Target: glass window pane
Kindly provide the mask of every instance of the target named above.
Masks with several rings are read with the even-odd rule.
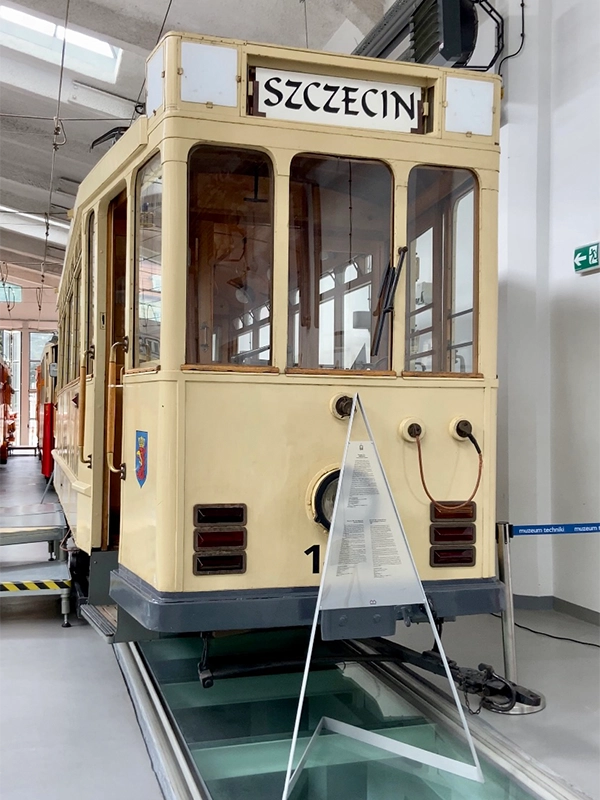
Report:
[[[454,347],[461,344],[470,344],[472,339],[473,321],[473,314],[471,310],[460,314],[452,319],[452,337],[451,346]]]
[[[141,169],[137,179],[137,225],[136,229],[137,265],[135,286],[136,296],[136,327],[134,365],[141,366],[149,362],[157,362],[160,358],[161,295],[162,263],[162,167],[159,153]]]
[[[472,189],[456,202],[454,216],[454,235],[453,239],[454,249],[452,314],[473,308],[474,247],[474,193]]]
[[[15,303],[22,303],[22,287],[3,281],[0,285],[0,303],[5,303],[12,309]]]
[[[475,178],[468,170],[431,167],[415,167],[410,173],[408,191],[408,234],[409,244],[407,290],[406,368],[410,371],[447,372],[475,372],[474,353],[474,331],[476,196]],[[458,345],[470,345],[470,356],[456,350]]]
[[[50,332],[30,332],[29,389],[29,418],[28,422],[29,436],[28,445],[35,445],[37,442],[37,428],[38,422],[36,414],[37,410],[37,394],[38,388],[37,383],[38,379],[37,370],[40,364],[45,346],[50,340],[54,338],[54,334]]]
[[[92,212],[89,218],[88,225],[88,243],[87,266],[87,349],[86,369],[88,374],[92,374],[94,361],[89,351],[94,348],[95,338],[95,286],[96,256],[96,235],[95,214]]]
[[[391,244],[392,178],[387,166],[378,162],[332,157],[302,155],[293,159],[290,172],[289,331],[288,367],[354,370],[389,370],[391,350],[389,316],[385,320],[384,331],[377,355],[371,355],[372,341],[377,319],[375,315],[384,274],[390,263]]]
[[[80,358],[80,344],[81,340],[80,323],[80,305],[81,299],[80,295],[81,281],[81,270],[76,274],[73,299],[74,309],[74,342],[73,369],[72,378],[74,379],[79,376]]]
[[[36,363],[36,364],[40,362],[42,357],[45,346],[49,342],[53,335],[51,332],[32,332],[30,335],[30,360]],[[31,388],[35,388],[34,384]]]
[[[421,372],[432,372],[432,356],[430,355],[425,356],[421,355],[416,355],[410,357],[408,371]]]
[[[186,364],[231,364],[268,366],[271,362],[271,318],[273,243],[273,206],[272,167],[267,155],[249,150],[200,146],[191,151],[189,166],[189,260],[187,292]]]

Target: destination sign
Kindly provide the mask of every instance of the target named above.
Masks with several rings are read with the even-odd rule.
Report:
[[[414,132],[418,125],[419,114],[418,103],[421,98],[421,87],[407,85],[383,83],[263,68],[256,68],[256,82],[254,90],[259,96],[255,101],[259,115],[274,119],[350,127],[368,128],[400,132]]]

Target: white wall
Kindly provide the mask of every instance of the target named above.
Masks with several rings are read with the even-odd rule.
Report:
[[[573,248],[600,240],[600,3],[596,0],[554,0],[552,8],[552,69],[550,265],[552,380],[552,514],[555,521],[582,522],[600,520],[600,274],[574,275],[573,266]],[[600,535],[554,537],[554,595],[562,599],[600,612]]]
[[[600,240],[600,5],[597,0],[526,0],[526,42],[521,54],[504,65],[505,95],[503,112],[500,214],[499,476],[498,487],[498,515],[516,523],[600,522],[600,275],[576,276],[573,270],[574,247]],[[539,596],[552,595],[599,612],[600,536],[529,537],[513,541],[514,587],[517,594]],[[519,44],[520,10],[517,2],[504,2],[497,7],[508,19],[508,51],[513,52]]]
[[[544,45],[550,26],[547,16],[538,13],[539,6],[548,0],[528,0],[526,11],[526,42],[521,54],[504,64],[505,96],[502,110],[499,261],[499,445],[498,516],[516,524],[550,521],[551,510],[550,435],[551,421],[548,242],[550,201],[548,183],[550,152],[548,133],[550,110],[549,74]],[[540,596],[553,595],[552,544],[551,540],[532,537],[514,540],[512,551],[514,589],[517,594]],[[510,2],[497,9],[507,17],[508,52],[514,52],[518,46],[521,24],[517,4]]]

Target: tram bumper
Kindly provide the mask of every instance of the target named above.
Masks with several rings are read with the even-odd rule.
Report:
[[[194,592],[160,592],[122,565],[110,574],[110,595],[117,604],[148,630],[166,633],[180,633],[225,630],[278,628],[310,625],[313,619],[318,587],[300,587]],[[504,585],[495,578],[455,581],[430,581],[423,584],[426,593],[432,603],[435,615],[442,620],[472,614],[496,613],[504,610]],[[409,609],[408,615],[413,622],[426,621],[425,612],[416,606]],[[398,619],[407,618],[399,607]]]

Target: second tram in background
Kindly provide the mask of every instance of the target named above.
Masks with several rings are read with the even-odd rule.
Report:
[[[9,448],[14,440],[14,423],[11,412],[11,400],[13,392],[11,384],[11,380],[10,369],[6,363],[0,358],[0,464],[4,465],[7,463]]]
[[[52,453],[55,444],[54,433],[54,425],[56,405],[56,391],[58,367],[58,337],[53,336],[44,348],[41,361],[36,370],[36,403],[37,443],[41,464],[41,472],[48,480],[52,474],[54,466],[54,461]]]
[[[55,483],[78,549],[72,565],[76,580],[86,588],[91,560],[90,603],[116,603],[123,618],[141,627],[134,634],[285,626],[311,623],[319,578],[311,553],[324,553],[346,430],[347,399],[360,391],[422,580],[440,618],[499,610],[501,593],[495,567],[495,477],[499,79],[493,76],[175,33],[166,35],[148,60],[146,113],[114,145],[80,186],[60,291]],[[483,463],[467,440],[471,429],[482,447]]]

